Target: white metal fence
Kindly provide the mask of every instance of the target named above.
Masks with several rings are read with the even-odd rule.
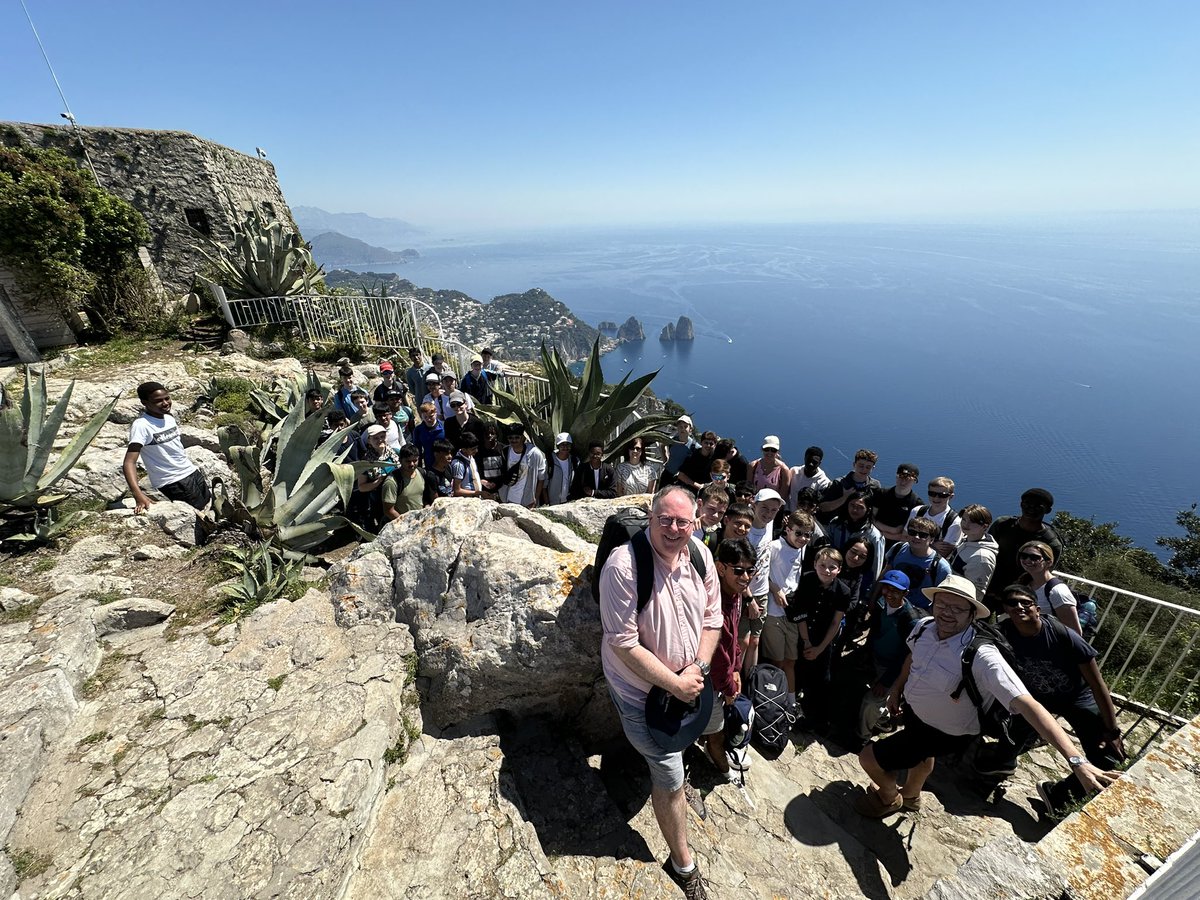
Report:
[[[1125,711],[1122,719],[1127,742],[1144,747],[1165,731],[1171,733],[1200,712],[1200,610],[1170,603],[1066,573],[1054,573],[1078,594],[1096,601],[1099,617],[1096,633],[1090,641],[1099,654],[1098,664],[1118,706]]]

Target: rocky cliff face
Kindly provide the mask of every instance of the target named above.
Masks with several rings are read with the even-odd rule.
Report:
[[[620,327],[617,332],[617,340],[620,342],[632,342],[643,341],[645,338],[643,327],[636,317],[630,316]]]

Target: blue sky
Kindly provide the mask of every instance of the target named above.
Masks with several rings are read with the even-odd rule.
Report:
[[[436,229],[697,222],[983,218],[987,216],[1200,207],[1200,112],[1200,4],[1189,2],[816,2],[459,2],[234,3],[26,0],[79,123],[186,130],[244,151],[266,148],[291,204],[396,216]],[[0,3],[0,119],[55,123],[63,109],[17,0]]]

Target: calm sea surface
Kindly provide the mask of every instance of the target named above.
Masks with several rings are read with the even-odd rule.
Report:
[[[881,455],[877,473],[886,486],[901,460],[918,463],[923,479],[946,473],[958,483],[955,505],[981,501],[998,515],[1015,512],[1022,489],[1039,484],[1055,493],[1058,508],[1120,524],[1120,530],[1146,546],[1158,535],[1176,533],[1174,513],[1200,499],[1197,347],[1200,343],[1200,246],[1196,215],[1099,217],[1074,224],[971,226],[813,225],[579,232],[486,242],[445,241],[420,247],[422,258],[398,271],[421,286],[459,289],[480,299],[541,286],[591,324],[637,316],[648,335],[644,344],[623,346],[603,359],[606,379],[662,368],[653,388],[690,409],[699,426],[734,438],[749,458],[756,458],[764,434],[779,434],[785,460],[796,465],[811,442],[826,449],[825,468],[834,478],[848,470],[855,449],[869,446]],[[662,325],[684,314],[696,323],[694,344],[663,344],[656,339]]]

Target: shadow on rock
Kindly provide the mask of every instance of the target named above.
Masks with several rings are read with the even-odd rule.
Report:
[[[500,743],[504,756],[500,780],[501,792],[519,809],[534,828],[546,855],[609,857],[653,862],[654,857],[643,837],[629,825],[629,820],[644,804],[649,796],[648,772],[641,758],[625,743],[630,759],[620,751],[621,741],[612,741],[612,751],[606,748],[599,771],[591,766],[578,739],[551,721],[533,717],[519,721],[509,716],[498,716]]]
[[[886,822],[862,818],[851,812],[857,821],[841,820],[854,830],[850,833],[833,824],[822,810],[833,808],[849,810],[854,798],[862,789],[845,781],[837,781],[797,796],[788,805],[784,812],[785,824],[793,836],[802,843],[815,847],[836,844],[854,873],[863,896],[875,900],[887,900],[891,895],[871,857],[875,857],[887,872],[892,886],[900,885],[907,879],[912,869],[908,851],[913,838],[914,824],[910,817],[904,816]]]

